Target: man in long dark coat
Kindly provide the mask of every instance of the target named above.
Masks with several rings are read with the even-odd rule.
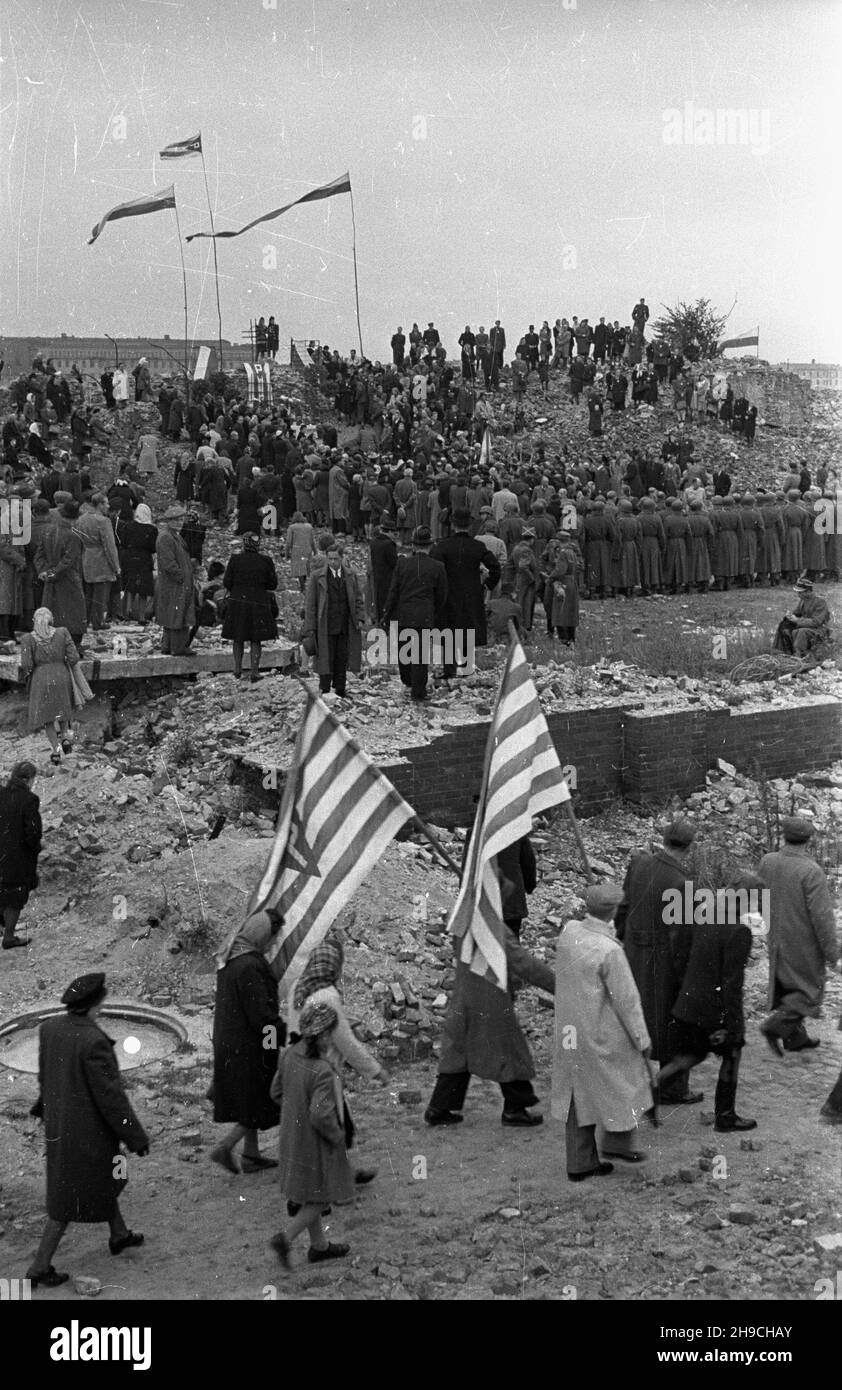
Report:
[[[669,1026],[672,1013],[684,976],[692,939],[692,911],[688,922],[684,904],[684,885],[690,881],[685,865],[694,836],[693,828],[685,821],[676,821],[666,828],[662,847],[653,853],[644,852],[631,857],[624,884],[625,904],[619,908],[615,921],[616,935],[623,945],[639,991],[652,1047],[652,1057],[662,1063],[671,1060]],[[694,1103],[703,1100],[702,1093],[689,1094],[687,1076],[685,1072],[661,1098],[664,1103]]]
[[[596,594],[601,600],[613,594],[612,582],[612,552],[617,536],[615,524],[605,511],[605,502],[597,498],[584,520],[584,554],[586,570],[586,594]]]
[[[443,617],[443,625],[451,634],[451,656],[455,658],[457,647],[464,649],[468,634],[472,634],[474,647],[485,646],[487,642],[486,616],[483,589],[493,590],[500,581],[501,569],[497,556],[470,535],[471,518],[468,509],[456,508],[452,515],[452,534],[435,545],[431,557],[443,563],[447,578],[447,597]],[[449,679],[456,676],[456,662],[444,664],[444,678]],[[487,571],[483,579],[481,567]]]
[[[770,898],[768,1007],[774,1011],[760,1027],[772,1051],[782,1056],[784,1051],[798,1051],[818,1046],[820,1040],[808,1037],[803,1018],[818,1016],[823,995],[827,967],[835,965],[840,955],[833,908],[826,875],[808,852],[807,845],[814,831],[809,819],[789,816],[782,821],[784,844],[780,850],[763,856],[757,871],[768,888]]]
[[[125,1094],[111,1040],[94,1020],[106,993],[104,974],[94,973],[75,979],[61,997],[67,1013],[47,1019],[40,1027],[39,1060],[40,1095],[31,1113],[44,1120],[47,1164],[47,1225],[27,1276],[34,1286],[56,1287],[70,1277],[56,1272],[51,1261],[69,1222],[109,1223],[109,1245],[112,1255],[143,1243],[143,1236],[128,1230],[116,1200],[126,1184],[126,1162],[120,1151],[121,1145],[141,1156],[149,1152],[149,1140]]]
[[[426,698],[429,659],[425,660],[425,643],[429,647],[431,630],[438,628],[448,593],[448,583],[444,565],[430,557],[431,536],[428,526],[417,527],[413,537],[413,554],[398,557],[388,594],[382,610],[383,625],[388,629],[390,622],[396,621],[398,629],[400,679],[414,701],[422,701]],[[415,661],[400,654],[403,645],[414,641],[416,650],[409,654]]]
[[[378,622],[383,616],[398,556],[397,546],[393,536],[394,524],[389,517],[382,517],[372,525],[369,546],[370,605],[374,621]]]

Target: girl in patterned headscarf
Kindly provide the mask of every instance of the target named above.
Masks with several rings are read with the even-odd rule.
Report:
[[[388,1072],[355,1036],[345,1010],[340,985],[344,956],[342,943],[332,932],[312,953],[293,993],[291,1004],[288,1008],[288,1023],[291,1040],[300,1032],[300,1015],[312,1006],[327,1005],[336,1012],[337,1021],[332,1033],[327,1056],[340,1076],[344,1062],[359,1075],[385,1086],[389,1078]],[[362,1185],[373,1180],[377,1170],[371,1168],[359,1168],[355,1175],[356,1184]],[[353,1139],[354,1127],[346,1103],[345,1122],[349,1143]]]

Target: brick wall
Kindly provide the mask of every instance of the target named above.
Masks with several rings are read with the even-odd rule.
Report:
[[[780,708],[746,712],[732,707],[654,712],[622,705],[550,715],[547,722],[563,765],[576,769],[570,781],[577,813],[590,816],[623,796],[634,802],[656,804],[704,788],[706,773],[720,757],[735,764],[739,770],[753,774],[756,760],[768,777],[789,776],[828,765],[842,756],[842,703],[831,700],[805,700]],[[379,764],[394,786],[424,820],[448,827],[469,824],[481,779],[488,721],[452,729],[427,746],[403,749],[400,759]],[[261,787],[261,770],[244,760],[236,764],[231,776],[245,788],[252,803],[277,806],[283,778],[276,792]]]

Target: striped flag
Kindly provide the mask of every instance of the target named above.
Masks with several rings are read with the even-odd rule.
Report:
[[[107,223],[114,220],[146,214],[169,208],[176,208],[174,186],[170,187],[161,191],[112,208],[93,229],[88,244],[93,244],[99,236]]]
[[[255,219],[244,227],[236,231],[225,231],[214,233],[193,233],[185,239],[189,242],[199,237],[233,238],[241,235],[257,225],[277,218],[297,205],[329,198],[341,194],[351,192],[350,175],[346,173],[329,183],[310,191],[289,204]]]
[[[285,923],[265,954],[280,981],[296,958],[304,959],[325,936],[338,914],[375,865],[396,833],[415,813],[317,695],[308,691],[305,711],[283,797],[275,837],[264,872],[249,901],[246,917],[271,907],[281,913]],[[221,969],[240,927],[231,933],[217,959]]]
[[[254,364],[243,362],[247,380],[247,404],[249,408],[258,405],[266,405],[271,406],[273,402],[273,395],[270,365],[268,361],[262,361]]]
[[[503,989],[508,986],[500,882],[493,859],[500,851],[531,831],[534,815],[571,798],[521,643],[513,638],[490,726],[482,788],[459,892],[448,927],[461,942],[459,960]]]
[[[732,348],[748,346],[759,346],[759,326],[755,332],[743,334],[733,338],[725,340],[718,345],[718,350],[721,354],[726,348]]]
[[[159,152],[159,158],[164,159],[170,159],[188,157],[202,154],[201,132],[196,135],[184,140],[172,143]]]

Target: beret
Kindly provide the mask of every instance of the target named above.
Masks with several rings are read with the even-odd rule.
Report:
[[[69,1008],[91,1007],[102,999],[106,994],[104,973],[95,972],[78,977],[72,981],[61,997],[61,1002]]]

